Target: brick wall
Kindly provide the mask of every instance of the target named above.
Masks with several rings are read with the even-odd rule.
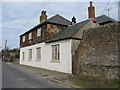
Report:
[[[47,24],[47,39],[51,38],[53,36],[65,28],[65,26],[57,25],[51,24]]]
[[[59,25],[50,24],[46,24],[42,26],[35,29],[30,32],[25,34],[25,42],[22,42],[23,36],[20,37],[20,47],[23,47],[35,44],[43,42],[49,39],[59,32],[65,28],[65,26]],[[37,29],[40,28],[41,28],[41,35],[37,37]],[[31,33],[32,31],[32,39],[29,40],[28,37],[29,37],[29,33]]]
[[[118,78],[118,25],[114,24],[107,24],[107,25],[96,27],[98,28],[89,29],[84,31],[82,41],[79,45],[77,49],[74,57],[73,60],[75,62],[76,66],[76,73],[86,74],[88,75],[101,76],[109,78]]]
[[[20,37],[20,47],[23,47],[31,45],[36,44],[40,42],[42,42],[46,40],[45,34],[46,34],[47,27],[48,26],[44,25],[40,27],[39,27],[36,29],[30,32],[25,34],[24,37],[25,35],[25,42],[22,42],[23,37]],[[37,29],[40,28],[41,28],[41,36],[38,36],[37,38]],[[29,33],[32,33],[32,39],[29,40],[28,37],[29,39]]]

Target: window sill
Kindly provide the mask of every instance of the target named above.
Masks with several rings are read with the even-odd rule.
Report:
[[[40,62],[40,60],[36,60],[36,62]]]
[[[37,37],[41,37],[39,36],[41,35],[37,36]]]
[[[32,59],[27,60],[30,61],[32,61]]]
[[[60,61],[58,60],[51,60],[50,62],[56,63],[60,63]]]

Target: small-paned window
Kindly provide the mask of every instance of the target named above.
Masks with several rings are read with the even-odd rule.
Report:
[[[40,28],[38,29],[37,30],[37,37],[41,35],[41,28]]]
[[[29,33],[29,40],[32,39],[32,33]]]
[[[32,60],[32,49],[29,49],[29,60]]]
[[[23,36],[23,42],[25,42],[25,36]]]
[[[59,60],[60,58],[60,48],[58,44],[56,45],[52,45],[52,60]]]
[[[37,47],[39,48],[36,48],[36,60],[39,61],[40,61],[41,57],[41,47]]]
[[[25,54],[26,53],[22,52],[22,60],[24,61]]]

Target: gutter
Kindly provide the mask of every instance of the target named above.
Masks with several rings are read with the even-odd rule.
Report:
[[[44,43],[49,43],[58,41],[70,39],[79,40],[83,40],[79,38],[69,37],[67,38],[65,38],[53,40],[49,40]]]
[[[48,24],[52,24],[59,25],[67,27],[67,25],[60,24],[48,21],[46,21],[42,23],[37,25],[31,29],[27,31],[19,36],[20,37],[30,32],[31,32],[37,28],[42,26],[43,25]]]

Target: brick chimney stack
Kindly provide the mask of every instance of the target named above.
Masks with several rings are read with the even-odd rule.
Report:
[[[95,18],[95,9],[93,5],[92,6],[92,1],[90,1],[90,6],[88,8],[88,18]]]
[[[45,12],[44,9],[41,13],[40,19],[40,23],[41,23],[47,20],[46,10]]]

